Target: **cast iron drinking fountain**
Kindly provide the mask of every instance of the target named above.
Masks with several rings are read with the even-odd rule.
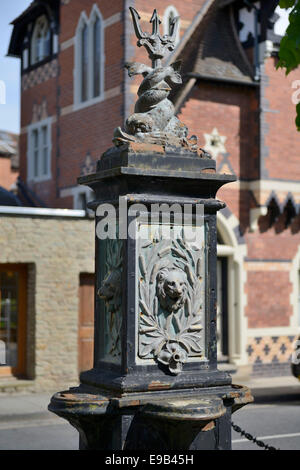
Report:
[[[145,45],[153,67],[139,63],[126,63],[129,76],[142,75],[135,111],[126,121],[124,129],[116,128],[113,138],[114,146],[105,152],[98,162],[96,173],[79,178],[79,183],[94,189],[97,198],[89,205],[96,211],[96,275],[94,368],[80,375],[80,386],[53,395],[49,410],[64,418],[80,432],[80,449],[169,451],[175,450],[231,449],[231,414],[253,400],[248,388],[232,384],[229,374],[217,369],[216,324],[216,252],[217,242],[216,213],[226,205],[215,198],[218,188],[235,180],[234,176],[216,173],[215,160],[199,147],[196,136],[188,137],[188,129],[174,114],[174,107],[168,97],[172,88],[182,83],[179,62],[163,67],[162,60],[174,47],[179,18],[173,20],[171,34],[161,36],[159,30],[160,20],[155,9],[152,18],[152,35],[142,31],[137,10],[130,8],[139,47]],[[167,208],[172,208],[167,219]],[[180,217],[188,211],[189,217]]]

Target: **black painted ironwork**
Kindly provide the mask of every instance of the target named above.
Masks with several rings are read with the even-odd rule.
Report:
[[[235,431],[248,440],[252,442],[258,446],[258,447],[263,448],[266,450],[276,451],[277,450],[281,450],[278,448],[276,448],[265,443],[261,440],[255,437],[251,434],[248,432],[247,432],[237,425],[235,423],[231,422],[231,425],[234,430]]]
[[[131,9],[140,45],[148,44],[155,69],[139,63],[125,64],[130,74],[142,74],[144,79],[139,90],[135,113],[127,119],[126,132],[119,128],[114,133],[114,147],[106,151],[98,162],[96,173],[79,177],[79,183],[90,187],[95,192],[95,200],[88,206],[96,212],[96,251],[95,348],[93,368],[80,374],[80,386],[54,395],[48,409],[66,419],[80,432],[80,449],[129,450],[165,450],[231,449],[231,432],[230,421],[232,413],[253,400],[249,388],[233,384],[229,373],[218,370],[216,335],[216,277],[217,243],[216,215],[226,204],[216,199],[217,191],[224,185],[237,179],[233,175],[217,174],[215,161],[199,147],[196,137],[187,138],[188,128],[174,116],[174,108],[168,97],[171,83],[181,83],[178,64],[163,68],[156,62],[164,52],[164,44],[169,37],[161,37],[158,31],[159,21],[156,11],[152,17],[153,29],[152,35],[147,35],[140,29],[137,13]],[[103,238],[98,236],[98,229],[105,217],[104,204],[114,213],[116,222],[115,237]],[[167,225],[178,237],[165,239],[161,233],[162,203],[173,210],[173,215]],[[174,206],[183,215],[187,204],[191,209],[192,218],[189,224],[175,222]],[[189,243],[184,230],[194,226],[200,235],[200,241]],[[200,223],[195,216],[200,205],[203,210]],[[135,213],[137,204],[142,205],[140,217]],[[137,236],[127,236],[132,225]],[[121,216],[125,202],[126,222]],[[141,237],[146,229],[150,228],[149,236]],[[159,217],[155,223],[152,218],[153,214]]]

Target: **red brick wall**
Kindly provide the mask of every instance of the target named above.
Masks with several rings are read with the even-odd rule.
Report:
[[[46,102],[46,116],[55,118],[51,128],[52,134],[51,144],[52,142],[51,171],[52,175],[56,175],[56,164],[55,160],[56,148],[56,127],[55,123],[56,113],[56,108],[57,86],[56,78],[49,78],[48,80],[22,91],[21,100],[21,129],[24,129],[34,122],[34,108],[38,107],[40,112],[43,102]],[[49,180],[42,183],[28,183],[30,187],[46,205],[52,206],[55,202],[55,180]],[[20,176],[23,181],[27,183],[27,150],[28,144],[27,133],[25,130],[20,137]]]
[[[45,98],[47,102],[47,110],[48,116],[56,115],[56,104],[57,86],[55,78],[51,78],[46,81],[42,83],[36,85],[26,90],[22,91],[21,100],[21,128],[29,125],[32,123],[33,115],[33,105],[41,105]]]
[[[82,165],[88,151],[95,162],[99,159],[102,153],[108,148],[112,146],[113,129],[121,123],[122,95],[108,100],[104,102],[81,110],[63,117],[60,124],[61,132],[60,142],[61,148],[60,169],[61,171],[59,181],[61,187],[66,187],[76,185],[76,179],[80,173],[80,165]],[[105,119],[102,118],[105,114]]]
[[[248,302],[246,310],[246,314],[248,318],[248,328],[255,328],[289,326],[289,319],[292,314],[292,308],[289,301],[291,290],[291,285],[289,282],[289,272],[280,271],[270,272],[260,270],[248,272],[247,277],[247,285],[246,290]]]
[[[198,136],[200,146],[205,146],[205,134],[210,134],[215,127],[221,136],[226,136],[225,148],[228,154],[228,160],[234,172],[240,180],[258,179],[258,157],[259,153],[258,146],[258,129],[257,110],[258,102],[257,91],[249,87],[220,84],[213,84],[200,81],[193,90],[177,116],[188,126],[190,135],[194,134]],[[236,184],[229,184],[219,190],[218,197],[226,202],[232,212],[241,222],[242,228],[246,229],[249,225],[249,209],[254,203],[248,191],[241,191]],[[221,173],[231,173],[230,168],[226,163],[222,164],[223,157],[220,153],[217,157],[217,168],[220,168]]]
[[[114,128],[123,123],[123,98],[122,94],[75,112],[71,112],[74,99],[74,46],[72,45],[59,53],[59,60],[60,72],[57,78],[51,78],[22,92],[21,103],[21,128],[25,128],[32,123],[34,105],[41,105],[44,100],[47,104],[47,115],[54,117],[55,122],[52,126],[52,151],[51,160],[52,180],[34,184],[30,184],[32,190],[50,207],[66,207],[73,208],[73,199],[69,197],[62,200],[58,198],[60,189],[75,185],[88,152],[95,162],[106,149],[111,146]],[[109,18],[113,15],[122,12],[123,4],[121,0],[110,1],[106,0],[84,0],[72,0],[71,4],[61,5],[60,26],[60,44],[74,38],[81,13],[84,10],[89,18],[93,6],[96,2],[104,19]],[[124,36],[122,20],[105,28],[105,92],[119,86],[121,92],[124,77],[123,66],[123,52]],[[26,131],[21,134],[20,143],[21,156],[20,163],[20,173],[23,181],[27,182],[27,135]],[[56,154],[59,147],[59,155]]]
[[[289,326],[293,308],[290,304],[290,294],[293,287],[290,281],[291,262],[297,253],[300,243],[300,217],[296,217],[288,227],[285,226],[285,215],[281,214],[274,225],[269,227],[269,217],[264,217],[259,220],[259,230],[253,233],[246,232],[245,237],[247,242],[248,256],[251,260],[260,260],[260,272],[250,271],[247,276],[247,285],[248,303],[246,311],[249,322],[249,327]],[[266,129],[262,129],[264,144],[268,150],[268,156],[264,158],[263,165],[266,171],[262,178],[285,180],[299,180],[300,175],[299,160],[300,136],[295,127],[295,106],[292,102],[292,94],[294,90],[291,83],[299,77],[299,70],[286,77],[284,71],[276,69],[276,59],[272,57],[265,61],[265,72],[266,84],[264,91],[262,106],[271,112],[264,113],[264,120],[267,125]],[[274,181],[273,190],[276,194],[278,189]],[[280,194],[280,200],[284,199]],[[281,263],[276,262],[281,259]]]
[[[112,141],[114,128],[123,124],[123,97],[121,93],[117,96],[60,117],[60,130],[59,187],[63,188],[75,186],[87,153],[89,152],[95,163],[108,147],[112,146]],[[124,33],[123,22],[120,21],[109,26],[105,29],[105,92],[119,86],[122,91],[124,74],[123,69],[123,37]],[[61,33],[60,42],[66,41],[75,36],[76,30],[81,12],[85,11],[89,18],[93,4],[97,3],[104,19],[121,12],[123,7],[123,1],[110,2],[106,1],[87,1],[83,4],[81,0],[73,0],[72,4],[62,7],[61,22]],[[73,104],[74,92],[73,72],[74,66],[74,47],[69,47],[60,54],[61,73],[59,79],[61,91],[60,105],[62,109]],[[68,204],[66,199],[64,204]]]
[[[18,172],[11,169],[11,163],[10,158],[6,158],[0,157],[0,186],[8,190],[10,190],[12,185],[16,182],[18,176]]]
[[[200,81],[198,85],[194,88],[189,98],[181,109],[178,117],[188,126],[190,133],[198,136],[200,145],[204,145],[205,141],[204,134],[210,134],[214,128],[217,128],[220,135],[228,137],[225,144],[226,149],[229,154],[228,158],[235,173],[240,179],[256,179],[258,175],[258,141],[257,100],[256,91],[249,87],[228,85],[224,84],[213,84]],[[220,154],[217,159],[217,166],[221,164],[222,158]]]
[[[197,13],[201,8],[204,4],[206,0],[186,0],[184,3],[180,0],[168,1],[170,0],[160,0],[156,5],[154,2],[150,2],[146,0],[135,0],[134,8],[141,14],[141,21],[142,29],[146,31],[150,32],[152,27],[149,22],[149,19],[145,19],[145,14],[143,18],[143,13],[147,13],[151,16],[155,7],[158,12],[160,18],[162,21],[166,9],[171,5],[175,7],[179,14],[181,23],[181,27],[180,32],[182,36],[194,18]],[[163,33],[163,25],[161,25],[161,30]]]
[[[123,0],[78,0],[73,0],[69,3],[61,6],[61,15],[60,17],[61,25],[60,42],[64,42],[74,36],[81,13],[85,11],[88,17],[89,17],[94,4],[97,4],[102,15],[104,20],[119,12],[123,11]]]
[[[275,112],[266,113],[266,121],[269,127],[265,137],[265,143],[269,150],[269,155],[266,159],[265,165],[270,179],[276,178],[291,180],[300,180],[300,174],[299,156],[300,144],[300,134],[296,131],[295,120],[296,115],[295,106],[292,101],[292,94],[296,91],[292,87],[293,81],[300,79],[299,69],[286,76],[283,69],[276,70],[277,59],[271,58],[265,62],[265,71],[268,77],[269,81],[265,89],[265,98],[269,103],[270,109]]]

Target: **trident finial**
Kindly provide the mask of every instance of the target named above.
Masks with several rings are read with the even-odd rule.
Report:
[[[159,35],[159,26],[161,23],[161,22],[156,9],[154,9],[152,17],[150,21],[151,24],[152,22],[153,27],[152,36]]]
[[[156,68],[161,66],[161,61],[166,54],[167,50],[172,51],[175,47],[175,41],[178,29],[179,21],[179,17],[174,18],[171,25],[171,35],[167,35],[161,36],[159,30],[159,26],[161,23],[156,8],[154,11],[150,21],[152,24],[152,34],[143,32],[140,25],[140,17],[137,11],[132,7],[129,8],[132,16],[135,32],[138,39],[137,45],[140,47],[145,46],[149,55],[149,57],[152,61],[152,67]]]

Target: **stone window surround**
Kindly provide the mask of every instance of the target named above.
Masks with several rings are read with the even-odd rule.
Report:
[[[51,161],[52,141],[51,137],[52,123],[52,119],[51,117],[30,125],[27,129],[27,182],[38,182],[50,180],[52,176],[51,171]],[[33,146],[32,135],[33,131],[38,131],[38,139],[39,137],[38,150],[39,152],[38,161],[41,162],[42,153],[41,132],[43,127],[47,127],[47,137],[48,159],[48,169],[47,174],[41,174],[41,170],[38,170],[38,176],[36,177],[34,176],[33,163]]]
[[[73,197],[73,208],[74,210],[81,209],[80,204],[80,197],[81,195],[85,195],[88,203],[90,201],[93,199],[93,192],[90,188],[81,186],[77,185],[79,186],[68,187],[70,188],[64,188],[60,190],[60,198],[69,197]]]
[[[247,327],[248,323],[245,314],[245,308],[247,304],[247,296],[244,289],[247,279],[247,274],[244,268],[244,260],[247,255],[247,244],[239,244],[234,230],[239,224],[238,220],[232,213],[228,219],[222,213],[218,213],[217,218],[217,228],[224,244],[218,244],[217,253],[217,257],[227,257],[228,262],[227,266],[228,292],[228,340],[229,352],[228,357],[229,363],[238,366],[247,365],[248,361],[246,350],[247,338]]]
[[[104,100],[105,54],[105,47],[104,43],[105,31],[105,26],[106,26],[101,13],[97,5],[94,3],[89,18],[85,11],[82,12],[77,26],[74,43],[74,62],[75,66],[74,71],[74,109],[80,109],[97,103]],[[94,64],[93,57],[93,27],[97,19],[99,17],[101,24],[101,48],[100,71],[100,95],[96,97],[93,97],[93,68]],[[82,76],[81,69],[81,31],[86,24],[88,27],[88,55],[89,59],[88,68],[88,99],[84,101],[81,101]]]
[[[169,34],[169,20],[170,14],[174,14],[174,18],[178,16],[180,16],[177,9],[172,5],[169,5],[166,9],[163,16],[163,26],[164,34],[167,35]],[[177,45],[179,43],[180,39],[180,21],[179,19],[179,23],[178,32],[176,38],[175,45]]]

